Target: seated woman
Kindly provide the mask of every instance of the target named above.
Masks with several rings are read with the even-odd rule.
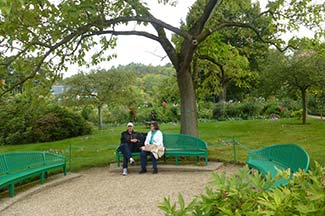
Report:
[[[126,176],[128,172],[127,173],[128,163],[129,161],[131,165],[134,165],[135,162],[133,158],[132,157],[132,152],[134,152],[136,151],[138,147],[139,141],[137,133],[133,130],[134,126],[131,122],[127,124],[127,130],[121,133],[121,143],[119,148],[121,152],[123,155],[123,168],[122,175]]]
[[[159,147],[163,147],[163,135],[161,131],[159,129],[158,123],[156,122],[154,122],[150,124],[151,129],[148,133],[144,144],[147,145],[156,145]],[[150,151],[146,151],[143,149],[140,154],[141,158],[141,171],[138,173],[142,174],[147,172],[146,165],[147,167],[147,156],[150,155],[152,161],[153,173],[153,174],[157,174],[158,173],[157,164],[157,160],[154,156]]]

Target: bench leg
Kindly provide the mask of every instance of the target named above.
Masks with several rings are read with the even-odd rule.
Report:
[[[179,165],[179,159],[177,155],[176,158],[176,165]]]
[[[205,164],[207,167],[208,163],[208,156],[205,156]]]
[[[65,166],[64,164],[63,171],[65,177],[67,174],[66,164]]]
[[[44,184],[45,178],[45,174],[46,173],[42,172],[40,178],[40,183],[43,184]]]
[[[9,195],[10,197],[14,197],[14,184],[10,184],[9,187]]]
[[[200,156],[197,156],[197,163],[201,162],[200,161]]]

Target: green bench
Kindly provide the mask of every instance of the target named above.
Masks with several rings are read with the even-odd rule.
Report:
[[[9,187],[9,192],[10,198],[14,196],[14,184],[35,176],[40,175],[41,184],[43,184],[45,177],[45,173],[49,171],[54,169],[63,168],[64,175],[66,175],[66,161],[65,156],[51,153],[43,152],[9,152],[0,154],[0,188],[4,188]]]
[[[208,165],[208,151],[207,144],[201,139],[196,137],[180,134],[172,134],[164,133],[163,135],[163,139],[164,145],[166,149],[165,152],[165,157],[170,156],[175,157],[176,163],[177,166],[179,163],[179,157],[182,156],[193,156],[197,157],[197,161],[199,161],[201,157],[205,157],[205,164]],[[123,155],[119,150],[119,148],[116,149],[116,155],[117,165],[119,168],[120,164],[120,160],[123,156]],[[136,157],[140,156],[140,152],[133,152],[131,156]]]
[[[309,163],[310,161],[308,153],[301,147],[295,144],[278,144],[251,151],[248,154],[248,159],[246,162],[249,168],[252,168],[256,169],[263,174],[266,175],[270,172],[273,177],[277,175],[277,171],[276,168],[280,170],[286,170],[290,167],[291,175],[301,169],[307,172],[309,168]],[[281,185],[285,185],[288,183],[285,179],[281,179],[272,186],[276,187]]]

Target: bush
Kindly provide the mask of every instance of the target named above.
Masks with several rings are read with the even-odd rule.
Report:
[[[89,124],[80,116],[69,111],[63,108],[56,106],[51,108],[42,116],[36,119],[32,127],[33,142],[45,142],[59,140],[77,136],[88,134],[91,132],[91,128]]]
[[[226,106],[227,106],[226,103],[219,103],[215,104],[215,105],[213,109],[213,118],[219,120],[227,120],[225,119],[226,117],[226,112],[225,114]]]
[[[259,117],[261,114],[262,108],[263,110],[263,105],[257,102],[253,102],[247,101],[248,102],[241,103],[239,107],[241,116],[237,116],[240,117],[243,119],[247,119]]]
[[[242,103],[238,102],[229,102],[222,104],[220,103],[216,104],[213,110],[213,116],[214,118],[219,120],[234,119],[247,119],[256,118],[260,116],[263,108],[263,105],[257,102],[253,102],[247,101]]]
[[[19,95],[14,97],[10,98],[5,102],[1,104],[0,111],[0,118],[2,123],[0,125],[0,144],[20,144],[38,142],[53,141],[70,137],[88,134],[91,132],[91,127],[82,117],[56,105],[51,106],[46,103],[33,103],[33,101],[21,95]]]
[[[215,103],[209,102],[199,101],[198,104],[198,118],[201,119],[212,119],[213,117],[213,109],[215,105],[213,104]]]
[[[264,178],[257,172],[252,173],[247,167],[240,170],[236,173],[227,178],[225,173],[219,174],[213,174],[213,180],[210,187],[206,188],[206,193],[199,196],[186,205],[182,196],[180,193],[178,200],[178,205],[172,204],[169,197],[165,198],[164,202],[159,207],[168,215],[258,215],[312,215],[316,216],[325,215],[325,186],[324,182],[325,168],[316,163],[315,167],[307,173],[300,171],[294,175],[292,180],[289,180],[290,172],[282,172],[274,178],[270,176]],[[282,177],[288,180],[289,184],[285,187],[278,187],[264,190]]]

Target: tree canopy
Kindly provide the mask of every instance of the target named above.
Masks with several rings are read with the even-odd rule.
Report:
[[[77,1],[69,0],[54,1],[46,0],[42,1],[34,0],[6,0],[0,2],[0,64],[3,71],[9,65],[14,68],[22,68],[24,75],[16,84],[7,89],[1,90],[2,95],[38,75],[44,76],[51,76],[55,75],[68,67],[68,63],[78,63],[79,65],[94,64],[113,58],[105,51],[115,47],[117,35],[136,35],[146,37],[159,43],[166,53],[170,61],[176,70],[178,86],[180,91],[181,105],[181,132],[198,136],[196,100],[190,67],[195,51],[200,43],[206,40],[211,34],[229,28],[247,28],[256,34],[257,38],[263,42],[271,44],[283,50],[284,41],[279,38],[280,33],[296,31],[303,27],[311,29],[318,38],[324,36],[324,29],[322,25],[324,20],[325,3],[311,0],[276,0],[268,3],[266,10],[258,12],[252,17],[248,11],[259,9],[259,4],[248,1],[224,1],[218,0],[198,1],[193,7],[198,5],[199,9],[193,18],[186,20],[186,29],[173,26],[155,17],[146,3],[139,0],[118,0],[114,1],[104,0],[81,0]],[[170,31],[182,37],[179,46],[174,46],[171,40],[167,36],[166,31]],[[135,23],[144,27],[150,26],[155,30],[134,30],[129,24]],[[85,56],[96,45],[98,51],[93,53],[91,62],[86,62]],[[265,20],[272,20],[266,28],[260,25]],[[163,0],[157,2],[174,4],[174,1]],[[50,71],[50,74],[42,74],[42,67],[46,71]],[[122,25],[126,26],[125,30],[119,30]],[[275,34],[263,34],[270,31]]]
[[[325,48],[323,44],[305,39],[301,41],[299,49],[295,50],[291,55],[278,52],[279,51],[271,51],[263,64],[263,76],[265,81],[264,84],[268,85],[272,92],[287,88],[295,91],[299,91],[302,103],[302,107],[303,113],[302,117],[303,124],[306,124],[307,108],[307,98],[308,90],[320,88],[322,87],[325,81]]]

